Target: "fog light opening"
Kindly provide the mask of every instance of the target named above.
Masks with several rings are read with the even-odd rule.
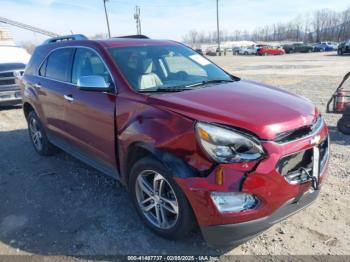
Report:
[[[211,192],[211,197],[216,207],[220,213],[239,212],[255,208],[257,205],[259,201],[258,200],[255,196],[249,194],[236,192]]]

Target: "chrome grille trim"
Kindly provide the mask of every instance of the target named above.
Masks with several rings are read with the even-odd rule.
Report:
[[[16,81],[17,77],[23,75],[24,71],[25,70],[14,70],[8,71],[8,70],[6,71],[1,71],[0,74],[0,91],[10,91],[17,87]]]
[[[298,141],[315,135],[320,132],[320,131],[324,126],[325,123],[323,118],[320,114],[314,123],[310,126],[306,126],[296,129],[284,132],[277,135],[277,137],[270,141],[276,143],[280,145],[286,144],[292,142]],[[293,139],[290,139],[293,133],[299,130],[300,129],[308,129],[308,131],[304,133],[304,134]]]
[[[313,148],[309,148],[304,150],[296,152],[292,154],[282,157],[277,164],[276,169],[279,174],[284,177],[287,182],[294,185],[304,183],[310,181],[307,176],[303,175],[302,169],[312,173],[313,169],[313,156],[311,153],[313,150]],[[320,155],[319,170],[320,178],[324,173],[325,167],[327,162],[329,158],[329,147],[330,141],[328,135],[318,146],[319,151],[320,149]],[[289,167],[289,170],[285,171],[285,173],[283,169],[289,164],[288,159],[298,158],[294,166]],[[286,161],[286,164],[283,162]]]

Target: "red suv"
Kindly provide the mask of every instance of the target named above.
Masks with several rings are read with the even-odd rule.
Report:
[[[104,173],[116,178],[128,187],[137,211],[144,222],[155,232],[164,237],[174,239],[184,237],[198,225],[208,244],[219,246],[236,244],[255,236],[277,222],[308,206],[319,194],[320,185],[325,178],[329,154],[328,129],[319,111],[309,100],[270,86],[240,79],[231,75],[204,57],[182,44],[172,41],[159,41],[137,36],[91,41],[80,35],[49,39],[36,49],[22,79],[24,113],[28,123],[30,137],[36,151],[42,155],[53,154],[55,146],[60,148]]]

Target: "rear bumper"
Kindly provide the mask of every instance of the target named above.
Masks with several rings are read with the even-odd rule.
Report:
[[[306,207],[312,203],[317,197],[319,193],[319,190],[307,193],[305,193],[303,197],[297,202],[293,199],[289,201],[270,215],[262,218],[250,221],[234,224],[203,226],[200,227],[204,238],[209,245],[218,247],[223,246],[231,246],[239,244],[244,242],[258,235],[276,223],[292,215]]]
[[[22,97],[20,91],[21,90],[14,90],[12,91],[1,91],[0,94],[0,104],[1,106],[14,105],[21,103],[22,99]]]

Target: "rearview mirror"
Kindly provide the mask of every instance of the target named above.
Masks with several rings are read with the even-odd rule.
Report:
[[[77,83],[77,87],[81,90],[87,91],[91,91],[108,92],[112,90],[111,85],[111,84],[106,82],[104,77],[99,75],[91,75],[89,76],[82,76],[78,79]]]

